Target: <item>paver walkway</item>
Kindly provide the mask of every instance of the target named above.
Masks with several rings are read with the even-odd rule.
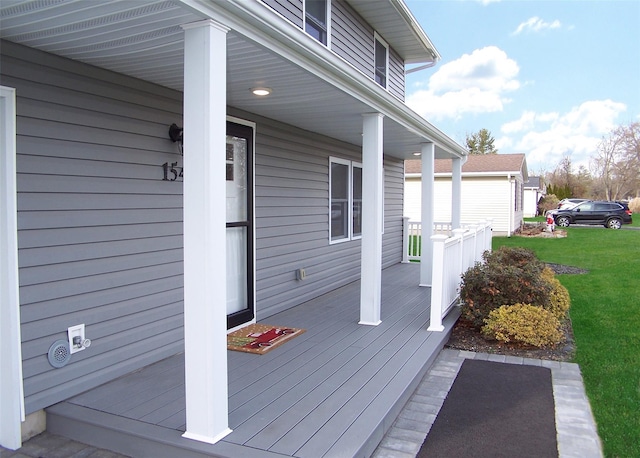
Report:
[[[417,388],[380,444],[372,458],[415,458],[443,403],[465,358],[492,361],[513,364],[527,364],[551,368],[556,415],[557,438],[560,458],[601,458],[603,454],[592,413],[584,388],[581,374],[577,364],[464,351],[444,349],[440,354]],[[26,442],[22,448],[14,452],[0,448],[0,458],[56,457],[61,458],[122,458],[123,456],[47,433],[44,433]]]
[[[464,360],[469,359],[485,360],[513,364],[521,364],[542,366],[551,368],[555,408],[557,439],[560,458],[599,458],[603,457],[601,444],[578,365],[574,363],[561,362],[473,352],[448,349],[444,349],[423,379],[374,453],[373,458],[415,458],[434,421]]]

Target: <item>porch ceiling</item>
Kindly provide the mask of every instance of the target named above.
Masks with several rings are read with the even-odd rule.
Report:
[[[231,106],[357,145],[362,143],[362,114],[376,112],[385,113],[384,132],[384,150],[387,155],[408,159],[428,140],[436,144],[436,158],[447,158],[464,154],[464,150],[369,79],[346,64],[339,62],[334,66],[334,78],[330,81],[314,68],[314,61],[340,61],[301,30],[291,43],[301,48],[288,57],[271,46],[293,37],[280,36],[274,41],[268,34],[282,33],[268,24],[268,10],[257,2],[250,9],[233,6],[235,15],[265,14],[250,39],[241,21],[232,25],[227,40],[227,102]],[[231,17],[218,3],[193,0],[104,0],[97,2],[82,0],[3,0],[0,10],[0,38],[165,86],[179,91],[183,91],[183,31],[180,25],[205,19],[215,12],[219,20]],[[258,98],[251,93],[251,87],[267,86],[274,92],[268,97]],[[310,57],[303,54],[305,49],[310,49]]]

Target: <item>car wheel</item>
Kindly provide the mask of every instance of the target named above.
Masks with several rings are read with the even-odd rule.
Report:
[[[611,229],[620,229],[622,225],[622,223],[620,219],[616,218],[612,218],[608,220],[606,226]]]
[[[565,216],[560,216],[562,217],[558,217],[556,221],[557,225],[563,227],[567,227],[570,225],[570,221],[569,217]]]

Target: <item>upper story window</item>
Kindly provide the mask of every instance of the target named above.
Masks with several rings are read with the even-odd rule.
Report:
[[[305,14],[305,31],[317,40],[327,46],[328,30],[328,0],[304,0]]]
[[[388,44],[376,34],[375,37],[375,72],[374,77],[376,82],[383,87],[387,88],[388,71],[389,63],[389,55]]]

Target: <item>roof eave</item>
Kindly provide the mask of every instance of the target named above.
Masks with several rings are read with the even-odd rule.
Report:
[[[350,5],[377,31],[382,34],[385,39],[401,56],[406,64],[413,64],[434,63],[441,60],[441,56],[434,45],[411,12],[403,0],[390,0],[374,2],[370,0],[347,0]],[[392,34],[387,31],[388,18],[395,18],[407,27],[402,28],[394,27]],[[369,14],[369,8],[385,11],[384,22]],[[404,43],[413,41],[416,46],[409,48],[400,42]],[[392,36],[394,34],[402,34],[402,40],[394,40]]]
[[[274,19],[272,12],[256,3],[232,0],[227,3],[227,7],[233,6],[235,13],[244,18],[271,36],[275,33],[283,43],[287,43],[288,47],[279,49],[281,53],[302,67],[312,72],[318,72],[319,67],[324,70],[318,75],[370,106],[378,112],[396,119],[401,119],[408,130],[420,136],[426,137],[424,142],[432,142],[451,157],[466,157],[468,151],[402,102],[378,87],[374,81],[363,78],[361,73],[354,67],[343,62],[323,46],[306,47],[300,40],[299,30],[290,27],[285,23]],[[205,6],[204,0],[180,0],[183,4],[195,6]],[[235,27],[247,33],[247,28],[240,22],[236,22]],[[232,20],[228,15],[225,19]]]

